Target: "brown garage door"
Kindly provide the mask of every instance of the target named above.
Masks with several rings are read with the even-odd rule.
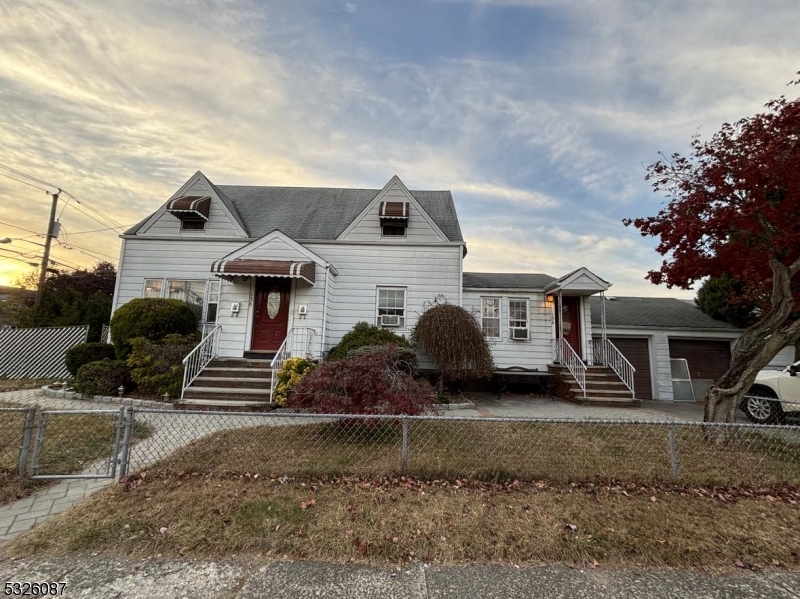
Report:
[[[675,339],[669,339],[670,358],[683,358],[687,360],[692,380],[703,379],[717,380],[728,369],[730,361],[730,343],[726,341]]]
[[[634,377],[634,394],[637,399],[652,399],[651,373],[648,340],[645,338],[613,338],[609,337],[609,339],[620,351],[632,365],[636,369]]]

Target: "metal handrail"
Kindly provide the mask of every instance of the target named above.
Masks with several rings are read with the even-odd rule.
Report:
[[[586,397],[586,378],[587,368],[585,364],[566,339],[562,338],[553,340],[554,357],[557,362],[567,367],[567,368],[580,387],[582,391],[583,396]]]
[[[593,339],[593,359],[596,363],[598,359],[602,364],[611,368],[630,391],[634,394],[634,376],[636,370],[620,351],[609,339]]]
[[[314,340],[316,333],[315,329],[306,327],[292,327],[287,332],[286,337],[276,353],[270,364],[271,370],[270,402],[271,402],[276,384],[277,373],[281,370],[286,360],[291,357],[304,357],[308,359],[315,359],[314,344]]]
[[[181,394],[181,399],[183,399],[185,390],[197,377],[208,364],[217,356],[221,326],[216,324],[207,335],[206,334],[198,344],[182,361],[184,372]]]

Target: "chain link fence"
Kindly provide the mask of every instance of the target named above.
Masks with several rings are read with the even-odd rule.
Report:
[[[215,476],[264,476],[275,477],[411,475],[428,479],[545,480],[554,482],[615,481],[647,483],[664,482],[691,485],[748,485],[796,484],[800,479],[800,425],[714,424],[680,421],[592,420],[517,418],[474,418],[454,416],[419,416],[415,417],[218,412],[127,408],[116,410],[34,412],[36,408],[0,409],[0,472],[18,472],[21,465],[34,477],[116,477],[145,470],[151,475],[211,474]]]
[[[197,472],[219,475],[249,475],[302,477],[325,475],[380,476],[401,473],[433,479],[476,478],[490,480],[608,481],[667,482],[700,485],[742,485],[796,484],[800,479],[800,427],[746,424],[708,424],[679,421],[644,422],[611,420],[590,420],[421,416],[415,417],[285,414],[244,414],[174,411],[134,410],[134,418],[158,431],[150,438],[131,446],[129,472],[147,469],[152,473],[177,474]]]

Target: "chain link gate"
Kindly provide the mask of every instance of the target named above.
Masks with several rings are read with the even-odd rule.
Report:
[[[95,410],[42,410],[33,427],[34,438],[29,467],[30,478],[42,480],[67,479],[117,479],[126,474],[134,419],[133,410],[127,406],[119,409]],[[74,442],[76,434],[81,436],[81,454],[75,449],[78,444]]]

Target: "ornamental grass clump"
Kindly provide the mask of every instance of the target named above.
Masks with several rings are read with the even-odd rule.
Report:
[[[410,415],[421,414],[433,408],[433,391],[426,381],[415,378],[413,351],[407,348],[399,348],[391,344],[362,349],[350,358],[322,363],[305,377],[289,396],[286,403],[287,407],[306,410],[316,413]]]
[[[426,354],[435,364],[440,375],[440,381],[463,381],[473,379],[491,377],[495,369],[491,350],[476,319],[464,308],[450,304],[439,304],[428,308],[419,318],[412,334],[412,341],[420,351]]]

